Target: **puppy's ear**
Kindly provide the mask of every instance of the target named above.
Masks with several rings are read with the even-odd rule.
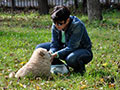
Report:
[[[39,55],[43,57],[45,54],[44,52],[40,51]]]

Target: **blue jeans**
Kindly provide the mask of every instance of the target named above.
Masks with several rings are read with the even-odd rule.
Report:
[[[60,59],[65,60],[66,64],[74,69],[79,69],[80,68],[91,61],[93,57],[92,51],[91,50],[83,49],[77,49],[77,50],[71,53],[65,57],[57,58],[54,59],[52,63],[52,65],[58,64],[62,64],[64,63],[59,60]],[[40,48],[44,48],[48,50],[49,51],[51,43],[49,42],[47,43],[42,43],[36,46],[36,49],[42,47]]]

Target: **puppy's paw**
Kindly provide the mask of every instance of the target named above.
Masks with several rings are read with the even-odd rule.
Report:
[[[9,74],[9,78],[14,78],[15,76],[15,72],[12,72]]]

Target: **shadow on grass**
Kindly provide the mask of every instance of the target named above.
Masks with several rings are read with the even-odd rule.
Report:
[[[104,69],[100,70],[95,70],[92,72],[88,74],[91,75],[93,77],[97,77],[97,76],[104,79],[104,81],[110,83],[114,83],[116,78],[116,76],[115,76],[111,73],[107,71],[104,71]]]

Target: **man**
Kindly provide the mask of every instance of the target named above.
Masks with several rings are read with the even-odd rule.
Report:
[[[65,61],[68,66],[73,68],[74,72],[79,73],[82,75],[83,75],[86,70],[85,69],[85,64],[89,63],[92,60],[93,56],[91,49],[92,45],[91,46],[91,41],[89,37],[86,29],[83,23],[78,18],[74,16],[70,16],[70,12],[68,8],[64,6],[56,6],[52,12],[51,17],[52,21],[53,19],[52,32],[52,42],[48,43],[44,43],[40,44],[35,48],[43,47],[41,48],[45,48],[51,53],[52,57],[52,65],[63,65],[63,62],[60,61],[60,59]],[[60,68],[59,66],[58,68]]]

